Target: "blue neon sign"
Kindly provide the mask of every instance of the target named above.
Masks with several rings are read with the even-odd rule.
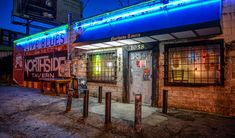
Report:
[[[196,6],[206,4],[214,3],[219,1],[221,0],[171,0],[168,4],[164,4],[160,2],[155,0],[148,3],[141,4],[134,7],[130,7],[130,9],[117,10],[116,12],[103,14],[97,17],[95,17],[79,22],[76,23],[75,29],[81,28],[82,29],[94,29],[93,27],[97,28],[99,26],[109,25],[110,23],[114,23],[126,20],[128,20],[136,18],[143,16],[155,14],[161,14],[165,12],[174,11],[172,10],[177,10],[190,6]]]
[[[64,25],[47,31],[35,34],[21,39],[19,39],[15,41],[14,42],[17,47],[23,47],[25,51],[33,50],[37,49],[50,47],[55,46],[62,45],[67,43],[67,31],[68,25]]]
[[[77,40],[77,42],[91,41],[95,40],[108,38],[130,34],[134,34],[145,33],[152,31],[157,31],[171,28],[180,27],[197,24],[212,22],[216,21],[216,23],[220,20],[221,16],[221,0],[172,0],[167,4],[159,3],[159,1],[152,1],[135,6],[133,6],[127,9],[123,9],[109,13],[106,13],[99,16],[87,19],[83,21],[77,22],[74,29],[78,29],[82,30],[82,34],[80,36]]]

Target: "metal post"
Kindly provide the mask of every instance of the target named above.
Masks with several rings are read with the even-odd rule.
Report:
[[[111,92],[106,92],[105,103],[105,124],[110,124],[111,122]]]
[[[64,112],[67,112],[71,110],[72,100],[72,92],[69,91],[68,94],[67,100],[66,111]]]
[[[138,131],[138,133],[141,132],[142,128],[141,127],[141,118],[142,108],[141,110],[142,102],[142,95],[140,94],[136,94],[135,97],[135,114],[134,127],[137,133]]]
[[[83,116],[84,118],[88,117],[88,112],[89,98],[89,90],[85,90],[84,100],[83,107]]]
[[[102,103],[102,86],[99,86],[98,95],[98,103]]]
[[[163,101],[162,112],[166,114],[167,114],[168,98],[168,90],[163,90]]]

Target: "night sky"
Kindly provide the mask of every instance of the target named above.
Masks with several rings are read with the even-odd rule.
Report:
[[[83,0],[84,6],[83,17],[85,18],[93,16],[99,14],[109,11],[117,9],[130,5],[141,2],[145,1],[147,0]],[[18,32],[26,33],[25,32],[25,27],[18,25],[11,24],[11,13],[13,2],[13,0],[0,0],[0,10],[1,8],[0,17],[0,28],[11,30]],[[31,34],[42,31],[40,30],[31,28],[30,32]],[[49,28],[53,27],[43,24],[40,23],[40,27],[41,26],[43,26]],[[36,23],[34,21],[34,24],[39,24],[39,23]]]

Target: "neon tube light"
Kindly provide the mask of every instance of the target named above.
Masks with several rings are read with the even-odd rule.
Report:
[[[19,45],[24,45],[24,44],[39,40],[44,39],[50,37],[52,37],[58,34],[64,33],[65,35],[66,31],[67,30],[63,30],[58,32],[52,33],[51,33],[48,35],[45,34],[44,36],[31,39],[29,38],[28,40],[17,43],[16,42],[17,47]]]
[[[138,4],[140,5],[133,6],[119,10],[113,12],[100,15],[96,17],[96,16],[92,18],[79,22],[77,22],[74,29],[82,28],[83,29],[90,29],[93,27],[101,25],[101,26],[106,24],[118,22],[137,17],[140,17],[144,15],[147,15],[155,13],[161,13],[169,10],[178,8],[183,7],[188,5],[197,4],[202,4],[208,2],[216,2],[220,0],[176,0],[172,0],[167,4],[163,4],[158,1],[154,1],[146,2],[143,4]]]
[[[159,12],[155,12],[148,14],[146,14],[142,16],[132,17],[134,18],[128,18],[124,20],[118,20],[109,24],[104,24],[98,25],[91,27],[86,28],[86,30],[92,30],[103,27],[108,26],[111,24],[113,25],[126,22],[129,22],[133,20],[146,18],[147,17],[153,16],[166,13],[166,11],[157,11]],[[203,4],[205,5],[208,4],[213,3],[219,0],[212,0],[214,1],[209,1],[198,3],[191,4],[180,7],[169,9],[168,8],[167,12],[172,12],[181,10],[195,7],[200,6]]]
[[[58,34],[62,33],[66,34],[67,32],[68,25],[65,25],[55,28],[42,32],[29,36],[19,39],[14,41],[14,43],[16,46],[21,45],[22,45],[35,41],[40,40],[45,38],[54,36]]]

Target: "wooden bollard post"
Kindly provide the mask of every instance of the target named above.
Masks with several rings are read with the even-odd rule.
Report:
[[[84,100],[83,107],[83,116],[84,118],[88,117],[88,113],[89,99],[89,90],[85,90]]]
[[[69,90],[68,93],[67,99],[66,112],[70,111],[71,110],[72,100],[72,90]]]
[[[142,103],[142,95],[140,94],[136,94],[135,97],[135,114],[134,127],[137,133],[138,131],[138,133],[141,132],[141,128],[142,130],[141,125],[141,117],[142,107],[141,109]]]
[[[105,101],[105,124],[110,124],[111,122],[111,92],[106,92]]]
[[[102,86],[99,86],[98,95],[98,103],[102,103]]]
[[[167,114],[168,100],[168,90],[163,90],[163,99],[162,112],[165,114]]]

